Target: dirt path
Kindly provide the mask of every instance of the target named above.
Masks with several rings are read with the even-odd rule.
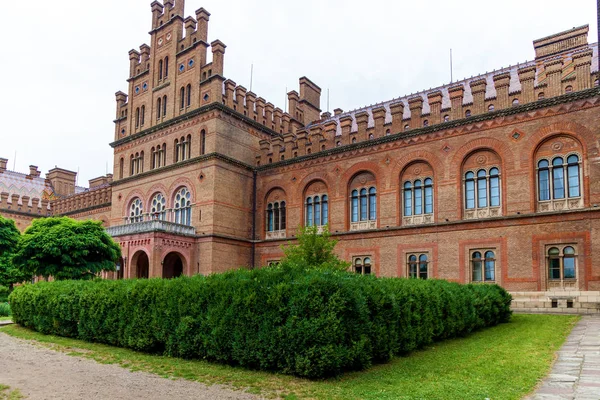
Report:
[[[91,360],[70,356],[35,346],[23,340],[17,339],[0,332],[0,383],[19,390],[28,399],[141,399],[259,399],[252,395],[231,390],[217,385],[208,387],[199,383],[183,380],[169,380],[148,373],[132,372],[115,365],[104,365]]]

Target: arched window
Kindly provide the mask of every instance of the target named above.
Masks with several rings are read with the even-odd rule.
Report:
[[[488,112],[490,112],[494,111],[495,108],[493,104],[490,104],[488,107]]]
[[[371,262],[371,258],[369,257],[355,257],[353,261],[353,264],[355,273],[363,275],[367,275],[371,274],[372,267]]]
[[[408,124],[407,123],[404,127],[404,131],[408,131],[410,129],[410,125]]]
[[[323,226],[328,224],[328,195],[317,195],[315,196],[310,196],[306,198],[306,206],[305,204],[306,212],[306,226]]]
[[[286,205],[285,201],[277,202],[269,203],[267,207],[267,232],[285,231],[286,227]]]
[[[139,128],[140,122],[140,108],[136,108],[136,112],[135,125],[136,129]]]
[[[350,183],[349,188],[350,230],[377,229],[377,192],[376,187],[377,183],[375,177],[371,172],[364,171],[354,176]]]
[[[450,116],[448,115],[444,115],[443,119],[444,121],[445,122],[451,121],[450,120]]]
[[[433,214],[433,181],[430,177],[423,180],[417,178],[414,182],[406,181],[403,186],[404,190],[403,199],[404,204],[403,208],[405,217],[409,216],[427,214]]]
[[[516,106],[519,105],[519,101],[518,98],[514,98],[516,99],[513,99],[512,104],[512,106]]]
[[[429,263],[428,258],[428,254],[410,254],[408,257],[408,274],[410,278],[428,279],[428,265]]]
[[[573,87],[570,85],[565,88],[565,93],[571,93],[573,91]]]
[[[135,198],[131,203],[129,209],[129,215],[128,222],[131,223],[142,222],[143,220],[143,205],[142,201],[138,198]]]
[[[167,115],[167,97],[165,94],[163,97],[163,117],[164,119]]]
[[[163,78],[163,60],[159,60],[158,69],[158,79],[160,82]]]
[[[429,122],[427,119],[423,121],[423,127],[427,127],[429,126]]]
[[[351,141],[353,144],[356,143],[356,137],[353,137]]]
[[[189,191],[186,187],[182,187],[175,195],[174,200],[174,215],[175,223],[185,225],[191,225],[191,195]]]
[[[175,139],[174,144],[174,158],[175,162],[179,162],[180,148],[180,144],[179,139]]]
[[[141,110],[141,120],[140,125],[143,126],[144,126],[145,122],[145,105],[142,105]]]
[[[144,151],[141,151],[140,155],[138,159],[138,165],[137,170],[138,168],[138,173],[142,173],[144,170]]]
[[[120,158],[119,169],[119,179],[123,179],[124,169],[124,159],[122,158]]]
[[[168,77],[169,69],[169,58],[167,55],[164,60],[164,78],[166,79]]]
[[[467,172],[464,177],[465,197],[465,207],[467,210],[474,209],[481,209],[491,207],[499,207],[501,203],[500,188],[500,170],[496,166],[489,169],[479,169],[476,174],[471,171]]]
[[[188,134],[186,139],[185,154],[185,159],[190,159],[191,157],[191,135]]]
[[[135,156],[132,154],[130,157],[130,176],[134,175],[135,173]]]
[[[151,204],[151,215],[152,219],[165,220],[166,216],[166,200],[162,193],[157,193],[153,198]]]
[[[548,249],[547,253],[548,279],[552,281],[576,280],[576,254],[574,246],[556,246]]]
[[[465,117],[470,117],[471,115],[471,110],[466,110],[465,113]]]
[[[578,155],[573,154],[566,157],[566,162],[564,156],[557,156],[553,158],[551,163],[546,159],[540,160],[537,165],[538,185],[538,197],[539,201],[559,200],[560,199],[581,197],[580,182],[580,160]]]
[[[373,140],[374,139],[374,135],[372,134],[373,133],[369,134],[369,140]]]
[[[472,276],[472,282],[491,282],[495,281],[495,255],[494,251],[490,250],[485,250],[479,251],[473,251],[471,256]]]
[[[203,130],[201,130],[200,139],[200,154],[203,155],[205,154],[205,150],[206,150],[205,146],[206,142],[206,132],[203,128]]]
[[[185,106],[185,88],[182,86],[180,90],[180,109],[183,109]]]
[[[157,100],[157,119],[158,121],[161,117],[162,105],[162,99],[159,97]]]
[[[186,88],[186,102],[187,100],[186,106],[189,107],[191,106],[191,91],[192,89],[191,84],[188,84]]]

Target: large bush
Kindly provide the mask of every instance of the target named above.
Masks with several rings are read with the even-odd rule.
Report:
[[[42,332],[186,358],[196,358],[313,378],[335,375],[347,370],[359,370],[442,339],[464,335],[476,329],[508,321],[510,317],[510,295],[497,285],[464,285],[436,280],[413,280],[362,276],[344,272],[312,271],[297,272],[277,269],[241,270],[205,277],[184,277],[172,280],[70,281],[45,282],[17,287],[10,297],[14,322]]]
[[[0,302],[0,317],[6,317],[11,315],[11,309],[9,304]]]

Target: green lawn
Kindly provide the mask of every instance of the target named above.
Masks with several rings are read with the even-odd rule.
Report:
[[[10,390],[10,387],[2,384],[0,384],[0,400],[16,400],[23,399],[23,397],[20,391],[18,390]]]
[[[318,381],[311,381],[283,375],[252,371],[200,361],[192,361],[145,354],[125,349],[53,336],[47,336],[14,325],[5,327],[0,331],[17,337],[38,341],[50,348],[77,356],[87,357],[103,363],[116,363],[131,370],[147,371],[166,377],[179,377],[209,384],[219,383],[271,397],[283,397],[287,399],[315,398],[328,399],[519,399],[532,390],[540,379],[546,375],[554,358],[554,354],[578,320],[578,316],[540,315],[513,315],[512,322],[478,332],[464,338],[445,341],[406,356],[393,359],[390,363],[376,366],[366,371],[345,374],[338,378]]]
[[[12,317],[10,316],[0,316],[0,321],[12,320]]]

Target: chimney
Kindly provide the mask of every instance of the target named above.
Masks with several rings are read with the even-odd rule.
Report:
[[[30,171],[29,174],[31,177],[39,177],[40,175],[40,171],[38,171],[38,167],[33,165],[30,165],[29,168]]]
[[[6,171],[7,167],[7,165],[8,159],[4,158],[0,158],[0,172]]]

